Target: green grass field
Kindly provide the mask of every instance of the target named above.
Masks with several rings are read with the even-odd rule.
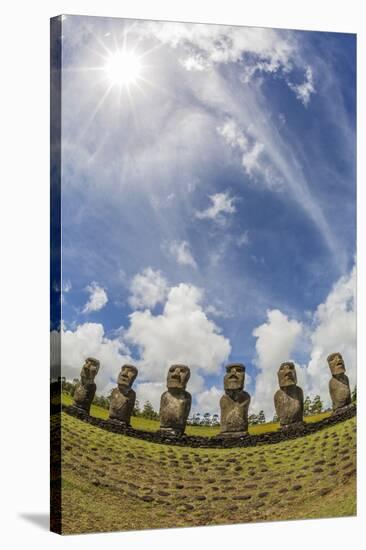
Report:
[[[151,420],[140,417],[131,417],[131,424],[133,428],[148,431],[157,431],[159,428],[159,422],[155,420]],[[219,427],[203,426],[187,426],[186,431],[187,435],[212,436],[219,433]],[[271,422],[263,424],[249,427],[249,434],[256,434],[278,430],[280,424]],[[108,419],[108,411],[105,409],[95,405],[92,405],[90,413],[93,417],[104,419]],[[328,412],[304,418],[306,422],[314,422],[323,419],[330,415]],[[62,394],[61,400],[63,405],[71,405],[73,401],[72,397],[67,394]]]
[[[347,516],[356,514],[356,418],[351,419],[302,438],[273,445],[265,445],[252,448],[220,449],[202,449],[156,444],[108,432],[62,413],[62,511],[63,533],[93,532],[239,523],[259,521]]]

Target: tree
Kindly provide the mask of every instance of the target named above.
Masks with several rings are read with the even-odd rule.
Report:
[[[152,419],[154,420],[159,418],[159,416],[157,412],[154,409],[150,401],[146,401],[143,408],[141,415],[143,417],[148,419]]]
[[[310,410],[311,414],[317,414],[321,413],[323,408],[323,404],[319,395],[316,395],[314,398],[313,402],[312,402]]]
[[[204,415],[204,421],[205,425],[210,425],[211,423],[211,417],[210,413],[206,412]]]
[[[199,417],[201,416],[199,412],[198,412],[194,414],[192,418],[192,425],[199,425],[200,423],[201,418]]]
[[[273,423],[277,423],[279,420],[278,415],[275,413],[272,420]]]
[[[311,401],[310,396],[306,396],[304,403],[304,416],[308,416],[310,413],[311,405]]]
[[[216,413],[215,413],[212,418],[212,425],[215,426],[219,425],[219,415]]]
[[[351,399],[352,403],[356,403],[357,401],[357,386],[355,385],[353,392],[352,390]]]
[[[93,404],[94,404],[100,407],[108,410],[109,408],[110,402],[107,397],[106,397],[102,395],[95,395],[94,399],[93,400]]]
[[[265,423],[266,422],[265,415],[263,410],[261,410],[258,415],[258,423],[261,424]]]
[[[248,419],[248,423],[252,425],[254,425],[258,424],[258,416],[255,414],[251,414]]]

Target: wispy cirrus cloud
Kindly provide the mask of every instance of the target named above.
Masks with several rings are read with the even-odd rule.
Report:
[[[274,177],[274,168],[270,168],[268,159],[264,156],[265,149],[264,145],[255,137],[245,132],[233,118],[229,118],[221,125],[217,126],[217,132],[231,148],[240,153],[241,157],[241,163],[247,175],[252,178],[258,177],[264,180],[270,189],[281,189],[280,185],[281,181],[279,177]]]
[[[288,83],[289,87],[295,92],[297,98],[302,102],[305,107],[307,107],[310,101],[311,95],[315,93],[314,81],[312,68],[308,65],[305,72],[305,78],[303,82],[299,84],[296,84],[292,82]]]
[[[249,232],[248,230],[244,231],[244,232],[237,236],[236,241],[237,246],[240,247],[247,245],[250,243]]]
[[[195,260],[191,251],[190,246],[188,242],[184,240],[181,241],[177,240],[171,241],[165,241],[162,245],[162,249],[180,265],[185,266],[190,266],[197,269],[197,264]]]

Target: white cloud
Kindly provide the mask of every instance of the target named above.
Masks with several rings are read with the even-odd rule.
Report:
[[[246,172],[250,175],[256,170],[260,170],[260,163],[259,158],[264,149],[263,143],[255,142],[250,150],[244,152],[242,158],[242,164]]]
[[[303,388],[304,394],[312,396],[320,395],[325,407],[331,406],[328,385],[331,376],[326,358],[330,353],[338,351],[343,355],[352,390],[356,383],[356,318],[355,303],[356,281],[356,271],[354,267],[349,275],[341,277],[334,286],[325,301],[318,306],[314,314],[310,316],[309,324],[305,325],[295,320],[289,320],[287,316],[278,310],[272,310],[267,313],[268,317],[267,322],[255,329],[252,334],[257,338],[256,347],[257,354],[256,365],[259,369],[259,373],[256,378],[256,386],[253,398],[253,409],[263,408],[268,419],[273,415],[273,396],[278,386],[277,377],[277,371],[280,364],[287,360],[291,360],[291,355],[296,344],[302,336],[307,335],[310,343],[309,355],[310,359],[308,363],[303,365],[296,364],[298,385]]]
[[[224,303],[220,300],[216,300],[216,304],[210,304],[205,307],[205,311],[206,313],[215,317],[225,318],[227,319],[232,317],[232,315],[227,309],[227,304]]]
[[[222,136],[231,148],[236,149],[241,152],[241,162],[244,169],[247,174],[252,177],[256,175],[261,175],[267,182],[271,186],[272,186],[274,179],[268,171],[268,164],[263,157],[264,145],[248,134],[246,134],[239,126],[234,119],[227,119],[223,125],[217,127],[218,134]]]
[[[313,78],[313,74],[312,70],[310,66],[307,66],[305,73],[305,78],[304,82],[300,84],[296,84],[288,82],[289,87],[295,92],[297,98],[302,102],[305,107],[309,104],[311,95],[315,93],[314,83]]]
[[[168,285],[166,280],[159,271],[154,271],[150,266],[133,277],[130,287],[131,295],[128,301],[131,307],[136,309],[143,308],[154,308],[159,303],[164,302],[168,291]]]
[[[84,314],[100,310],[106,305],[108,301],[108,297],[106,291],[95,282],[93,282],[85,288],[90,294],[88,302],[85,305],[82,311]]]
[[[62,292],[67,293],[71,290],[72,286],[70,280],[64,280],[62,283]]]
[[[112,339],[105,337],[103,324],[98,323],[86,323],[78,325],[74,331],[63,328],[61,332],[61,351],[62,375],[70,379],[79,377],[81,369],[86,358],[90,356],[97,358],[100,362],[100,369],[96,377],[95,381],[98,393],[106,394],[113,385],[111,379],[116,380],[121,366],[125,363],[131,363],[132,359],[127,348],[120,338]]]
[[[237,246],[241,247],[250,243],[249,234],[248,230],[245,231],[237,237],[236,242]]]
[[[230,196],[228,192],[218,193],[211,195],[209,195],[212,205],[206,209],[202,211],[196,211],[195,216],[200,219],[208,219],[219,220],[224,213],[229,214],[233,214],[236,210],[235,205],[233,204],[236,199]]]
[[[277,371],[281,363],[291,359],[291,354],[295,344],[302,331],[302,324],[295,320],[291,320],[280,311],[276,309],[267,311],[267,322],[258,327],[253,332],[253,336],[257,337],[256,346],[256,365],[260,372],[256,375],[255,392],[252,399],[251,408],[254,410],[264,410],[267,419],[271,418],[274,412],[273,399],[273,395],[278,387],[277,378]]]
[[[313,320],[315,325],[311,335],[312,350],[304,381],[306,385],[306,392],[313,395],[320,394],[324,402],[328,405],[330,404],[328,389],[328,384],[330,377],[330,373],[326,358],[330,353],[338,351],[343,355],[352,390],[356,382],[356,306],[355,302],[356,294],[356,270],[355,266],[349,275],[340,278],[331,291],[324,303],[320,304],[315,312]]]
[[[124,336],[127,343],[138,347],[141,369],[141,379],[152,382],[157,382],[164,378],[167,368],[172,364],[181,362],[188,365],[191,369],[192,374],[189,384],[191,389],[200,387],[202,383],[200,373],[217,373],[222,364],[229,356],[231,349],[229,340],[220,334],[218,327],[208,318],[201,305],[203,294],[201,290],[191,285],[181,283],[177,286],[170,289],[162,314],[154,316],[149,310],[133,312],[130,316],[130,325]]]
[[[186,241],[181,241],[173,240],[175,241],[165,242],[162,247],[170,256],[174,258],[179,265],[183,265],[190,266],[196,269],[197,265],[194,258],[190,249],[189,243]]]
[[[195,404],[193,408],[192,412],[199,412],[204,415],[207,412],[211,414],[219,413],[219,405],[220,399],[224,392],[223,389],[220,389],[215,386],[210,387],[212,388],[207,389],[200,393],[196,395]]]
[[[218,133],[221,135],[232,148],[238,147],[242,151],[246,151],[249,146],[249,142],[248,138],[233,119],[227,119],[225,123],[217,128]]]
[[[263,71],[274,72],[280,68],[289,69],[289,60],[294,50],[294,44],[290,41],[289,34],[269,29],[212,25],[172,23],[150,23],[145,27],[160,41],[173,47],[182,46],[186,54],[181,60],[182,64],[189,70],[200,70],[207,69],[218,63],[229,63],[241,60],[244,54],[251,54],[246,60],[246,67],[250,66]]]
[[[155,411],[159,412],[160,404],[160,400],[162,393],[166,390],[166,386],[164,382],[144,382],[136,384],[135,390],[136,392],[136,397],[139,402],[141,410],[144,405],[149,400],[155,410]],[[163,372],[162,377],[163,379]]]
[[[187,58],[179,60],[184,68],[189,71],[193,70],[200,71],[206,70],[208,67],[208,65],[203,58],[197,55],[195,56],[188,56]]]
[[[272,74],[276,73],[284,78],[287,84],[305,106],[309,103],[311,94],[315,92],[311,67],[307,66],[305,70],[305,80],[303,84],[294,84],[290,78],[291,73],[294,68],[304,68],[304,63],[300,45],[292,34],[288,32],[274,29],[237,27],[233,26],[173,23],[149,23],[145,25],[144,31],[152,35],[161,42],[175,48],[179,47],[180,63],[188,71],[206,71],[219,64],[242,62],[242,70],[240,74],[240,80],[245,84],[249,83],[256,75],[265,73]]]

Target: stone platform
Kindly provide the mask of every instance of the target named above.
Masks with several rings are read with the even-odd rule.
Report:
[[[210,437],[184,435],[180,437],[176,437],[165,434],[158,431],[154,432],[139,430],[126,426],[119,422],[97,418],[89,415],[82,410],[72,406],[62,406],[62,412],[110,432],[117,433],[155,443],[183,446],[197,448],[224,448],[251,447],[266,444],[273,444],[292,439],[305,436],[316,432],[320,430],[351,418],[356,415],[356,405],[350,405],[343,410],[333,414],[329,417],[314,423],[306,423],[293,430],[280,430],[253,435],[246,435],[239,437],[231,437],[220,438],[216,436]]]

